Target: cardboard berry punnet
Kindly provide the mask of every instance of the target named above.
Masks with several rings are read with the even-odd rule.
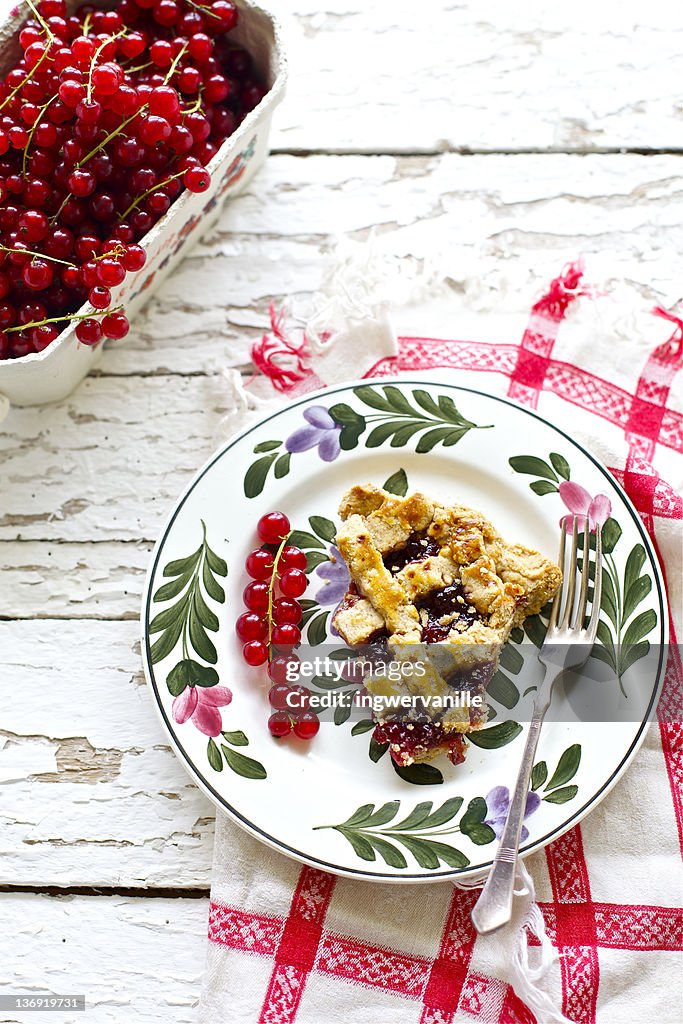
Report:
[[[203,233],[216,221],[225,200],[242,192],[267,156],[273,111],[283,98],[286,78],[286,66],[278,23],[271,15],[249,0],[236,0],[240,13],[239,23],[230,36],[231,40],[245,47],[253,58],[259,77],[268,89],[265,96],[224,143],[208,165],[212,181],[206,192],[194,193],[186,189],[139,243],[145,250],[147,258],[142,270],[127,274],[123,283],[111,289],[112,306],[122,304],[129,319],[135,315]],[[0,420],[11,406],[40,405],[59,400],[71,393],[100,359],[104,342],[91,347],[77,341],[74,320],[45,350],[17,358],[0,360]],[[18,37],[22,26],[31,15],[29,7],[22,5],[0,28],[0,71],[5,73],[21,54]],[[104,0],[95,1],[95,7],[106,9],[111,5]],[[91,307],[86,303],[75,315],[86,313]],[[69,11],[77,5],[73,2],[66,2]]]

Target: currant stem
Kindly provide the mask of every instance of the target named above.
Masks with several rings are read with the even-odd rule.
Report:
[[[273,613],[273,596],[279,562],[283,551],[289,539],[289,533],[280,544],[274,559],[273,568],[268,588],[268,607],[267,611],[268,621],[268,639],[267,644],[270,659],[272,647]]]
[[[110,257],[118,258],[124,256],[127,248],[121,243],[116,246],[116,247],[98,255],[93,255],[92,260],[94,262]]]
[[[5,99],[0,105],[0,111],[2,111],[5,107],[33,76],[37,71],[42,63],[48,58],[48,51],[46,50],[23,80]]]
[[[187,50],[189,45],[186,43],[181,49],[174,59],[164,80],[164,85],[167,85],[174,73],[180,60]]]
[[[79,169],[110,142],[112,139],[122,132],[125,127],[139,115],[142,111],[146,109],[147,103],[142,108],[131,115],[116,128],[111,131],[98,145],[76,164]]]
[[[24,249],[16,249],[0,244],[0,251],[11,253],[21,253],[36,258],[44,259],[53,262],[65,265],[69,267],[76,268],[76,264],[50,256],[41,252]]]
[[[23,151],[22,160],[22,177],[26,177],[26,166],[28,153],[36,128],[49,106],[58,98],[58,94],[55,94],[48,102],[41,107],[39,115],[34,122],[29,133],[26,145]]]
[[[92,77],[93,71],[96,65],[97,59],[104,48],[125,34],[125,30],[122,30],[112,36],[107,37],[99,46],[91,59],[88,76],[88,85],[86,97],[88,103],[91,101],[92,87]]]
[[[184,117],[199,110],[202,105],[202,100],[203,88],[201,88],[200,93],[196,101],[188,108],[183,109],[181,112]]]
[[[189,6],[193,7],[198,10],[203,12],[215,18],[220,18],[210,8],[203,5],[197,3],[192,0],[188,0]]]
[[[52,43],[55,39],[55,36],[49,26],[35,6],[32,0],[27,0],[27,4],[49,38]]]
[[[6,328],[3,333],[7,334],[27,330],[47,324],[76,320],[93,319],[98,316],[105,316],[112,313],[123,311],[123,306],[119,305],[105,310],[97,310],[84,314],[63,315],[58,317],[48,318],[38,321]]]
[[[176,174],[170,177],[164,181],[156,184],[141,195],[128,207],[126,211],[119,215],[119,220],[125,220],[132,211],[138,207],[139,203],[152,193],[160,190],[166,185],[176,179],[183,177],[185,172],[184,171]]]

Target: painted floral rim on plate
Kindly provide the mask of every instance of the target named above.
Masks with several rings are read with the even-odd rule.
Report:
[[[625,698],[624,679],[637,661],[659,645],[660,662],[642,718],[599,787],[592,789],[580,736],[571,736],[547,758],[543,745],[535,769],[525,817],[524,853],[541,847],[578,821],[612,786],[637,750],[662,682],[667,618],[661,577],[646,534],[633,507],[606,469],[574,440],[533,412],[502,398],[439,381],[393,378],[330,389],[309,395],[242,432],[208,462],[179,501],[157,545],[150,570],[143,609],[143,649],[146,672],[162,719],[179,755],[199,785],[250,833],[299,860],[343,874],[387,880],[426,880],[481,872],[491,863],[476,856],[479,846],[492,856],[509,800],[508,780],[516,769],[522,726],[510,716],[523,696],[516,683],[526,649],[543,642],[544,616],[534,616],[513,634],[489,689],[494,721],[469,739],[480,752],[514,747],[495,772],[487,762],[486,783],[479,791],[454,770],[427,763],[400,770],[370,736],[365,763],[383,770],[390,764],[397,777],[373,787],[365,777],[363,793],[333,814],[319,812],[291,837],[269,827],[270,805],[254,795],[260,787],[272,788],[283,770],[297,777],[304,758],[299,751],[275,765],[264,717],[259,725],[249,679],[236,672],[232,623],[242,609],[234,600],[245,582],[241,558],[230,558],[230,545],[261,513],[284,499],[269,494],[288,484],[290,496],[316,482],[325,504],[311,496],[301,516],[292,516],[295,542],[306,551],[309,580],[303,615],[307,643],[317,645],[328,639],[331,613],[346,587],[346,570],[334,546],[334,504],[342,492],[332,479],[326,492],[325,475],[346,462],[382,451],[392,472],[374,481],[401,495],[414,488],[413,476],[432,460],[464,450],[471,438],[491,437],[496,428],[494,412],[522,426],[526,445],[506,451],[506,469],[497,469],[502,484],[515,494],[530,490],[533,502],[553,504],[553,522],[576,516],[602,526],[606,552],[600,635],[592,656],[611,666]],[[219,494],[227,476],[235,509],[224,543],[220,541],[223,514],[214,499],[200,494],[207,481],[223,477],[214,488]],[[348,723],[352,713],[336,708],[333,728],[355,741],[373,729],[371,718]],[[592,469],[593,485],[572,476],[574,461]],[[538,424],[558,442],[541,447],[534,436]],[[472,452],[457,466],[475,474],[478,456]],[[233,576],[238,590],[225,600]],[[367,470],[348,468],[361,481]],[[198,516],[189,510],[199,496]],[[299,467],[307,466],[297,489]],[[546,814],[542,830],[533,826]],[[555,807],[557,821],[546,818]],[[364,757],[357,745],[352,756]],[[627,663],[619,662],[626,647]],[[408,787],[427,786],[421,793]]]

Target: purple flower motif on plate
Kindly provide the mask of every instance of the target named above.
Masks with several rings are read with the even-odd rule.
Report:
[[[504,786],[497,786],[489,792],[486,798],[487,812],[485,823],[493,829],[497,838],[501,838],[510,803],[510,790]],[[525,820],[539,808],[541,800],[537,793],[530,791],[527,798],[524,816]],[[527,841],[530,831],[523,825],[521,835],[521,842]]]
[[[350,579],[347,567],[336,546],[330,545],[328,551],[329,560],[316,568],[315,573],[324,582],[315,595],[316,602],[322,606],[336,606],[341,602],[348,588]]]
[[[342,427],[334,421],[327,409],[323,406],[312,406],[305,410],[303,415],[308,424],[296,430],[285,441],[285,449],[291,453],[297,453],[305,451],[317,446],[319,456],[323,461],[330,462],[334,461],[340,454],[340,445],[339,438]]]
[[[601,494],[592,497],[588,491],[579,484],[569,481],[563,481],[559,487],[560,498],[571,513],[563,517],[568,529],[572,530],[575,518],[577,522],[577,530],[581,530],[588,519],[590,532],[594,532],[597,526],[603,526],[611,514],[611,502],[607,495]]]

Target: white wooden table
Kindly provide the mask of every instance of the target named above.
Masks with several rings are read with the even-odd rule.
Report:
[[[249,347],[265,326],[270,300],[311,293],[319,286],[339,231],[362,240],[375,226],[392,252],[420,257],[440,251],[450,283],[449,324],[471,315],[473,266],[483,279],[478,302],[522,314],[539,284],[580,251],[595,255],[597,266],[671,305],[681,296],[679,252],[683,249],[683,23],[670,0],[560,4],[496,1],[325,0],[279,0],[289,37],[292,86],[276,118],[273,154],[246,194],[228,205],[218,223],[155,297],[124,342],[109,345],[98,373],[59,406],[12,411],[0,430],[0,779],[3,784],[0,811],[0,992],[52,990],[87,994],[89,1023],[133,1021],[193,1022],[202,974],[214,812],[169,750],[146,689],[140,663],[138,615],[146,562],[163,518],[185,484],[217,444],[227,401],[222,367],[249,369]],[[497,299],[501,274],[514,286]]]

